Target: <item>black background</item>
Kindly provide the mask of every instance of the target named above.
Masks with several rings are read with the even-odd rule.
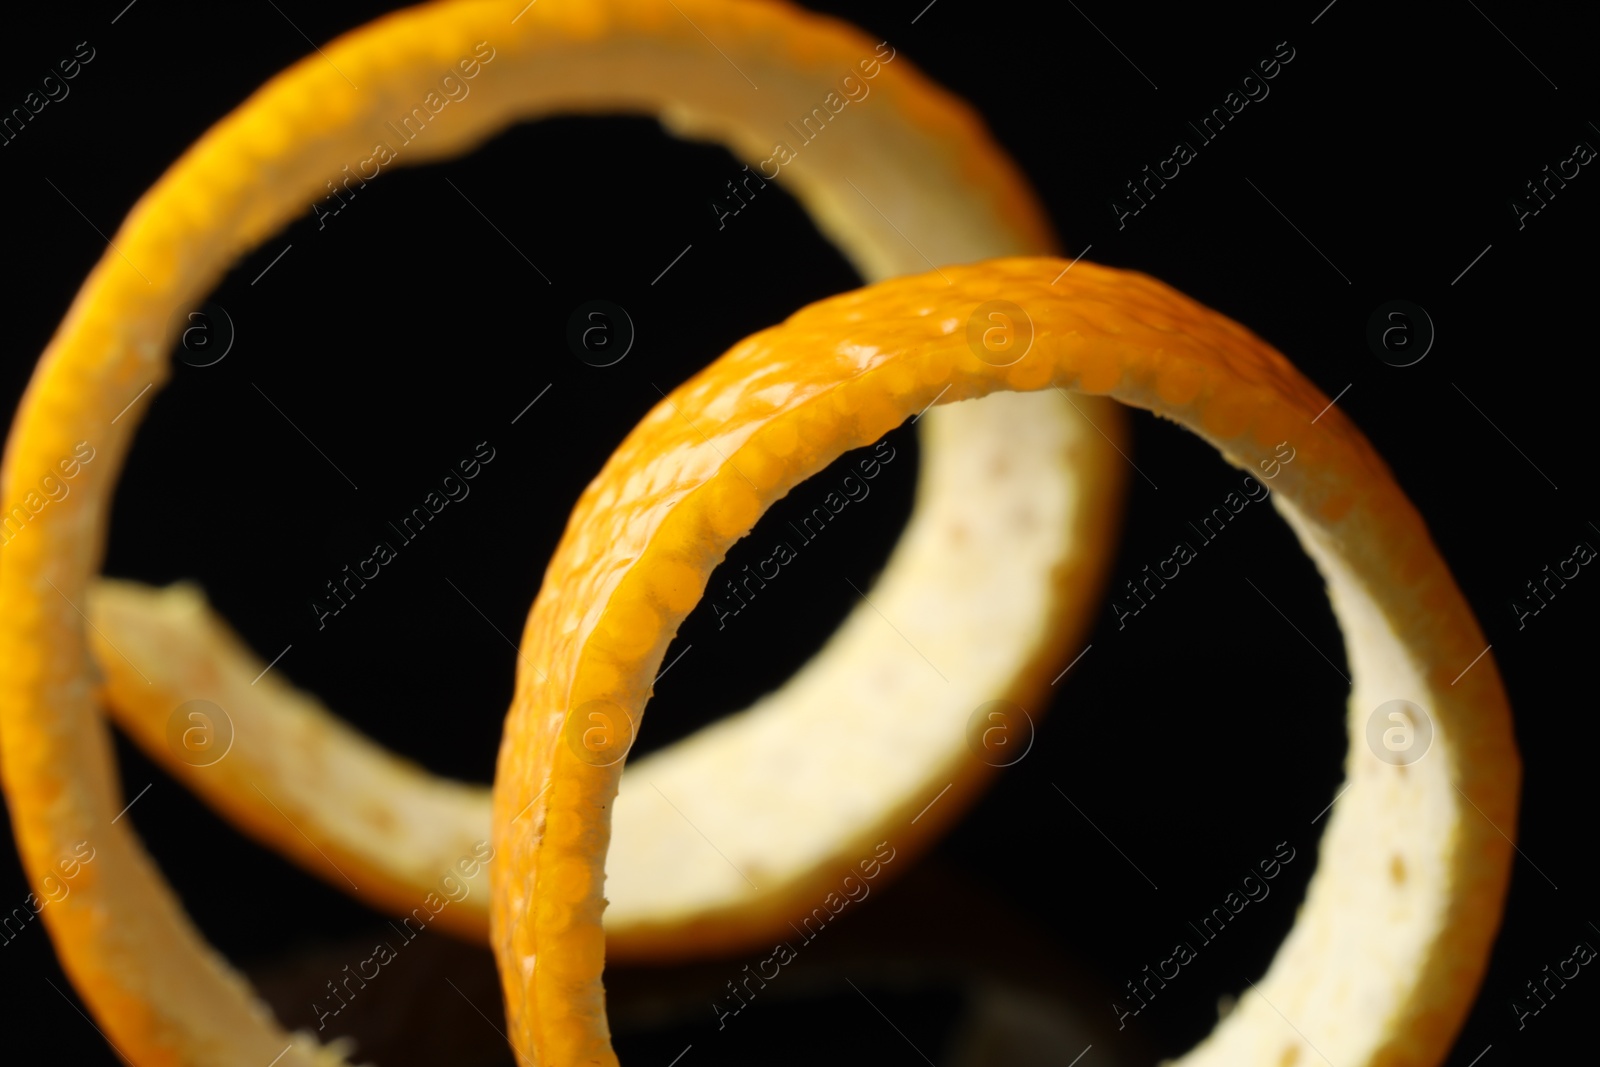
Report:
[[[977,107],[1041,192],[1071,254],[1152,273],[1267,337],[1365,429],[1421,511],[1486,630],[1511,695],[1528,776],[1509,911],[1483,991],[1449,1064],[1540,1062],[1588,1035],[1600,980],[1585,973],[1519,1032],[1509,1002],[1541,967],[1596,939],[1591,827],[1593,614],[1600,582],[1586,571],[1520,631],[1509,603],[1528,579],[1600,535],[1591,482],[1592,243],[1600,183],[1589,166],[1520,231],[1509,200],[1580,140],[1600,144],[1588,41],[1578,18],[1500,2],[1392,6],[1364,0],[1247,6],[1066,4],[1047,17],[1022,0],[812,4],[851,19]],[[518,128],[458,163],[391,172],[319,231],[310,213],[241,263],[214,296],[238,329],[230,356],[211,368],[182,367],[152,403],[118,492],[106,572],[161,583],[193,576],[262,655],[293,646],[277,667],[381,741],[447,775],[489,780],[515,654],[487,623],[516,635],[572,501],[628,429],[668,390],[739,338],[860,280],[775,187],[719,231],[707,202],[740,167],[721,149],[671,140],[650,119],[564,119]],[[1317,575],[1281,522],[1255,508],[1122,632],[1102,604],[1092,650],[1061,684],[1034,746],[918,868],[841,923],[790,982],[718,1031],[707,1003],[753,956],[688,968],[615,970],[609,978],[619,1054],[632,1065],[770,1062],[950,1063],[982,1003],[1044,1005],[1022,1042],[1045,1063],[1132,1064],[1183,1052],[1269,961],[1315,863],[1316,817],[1341,783],[1344,657]],[[274,72],[386,9],[380,3],[184,5],[120,3],[33,8],[0,41],[0,108],[10,110],[84,39],[97,57],[0,155],[6,222],[5,395],[16,397],[75,291],[132,203],[185,147]],[[351,961],[382,918],[239,836],[124,743],[125,793],[154,784],[129,815],[209,938],[261,983],[286,1023],[306,1026],[329,961]],[[844,513],[842,527],[724,632],[700,609],[670,652],[694,645],[662,684],[640,744],[653,749],[772,687],[820,644],[885,558],[910,504],[916,442],[903,428],[874,504]],[[375,1063],[511,1063],[499,1039],[464,999],[498,1017],[491,957],[440,935],[340,1022]],[[1117,583],[1167,553],[1176,532],[1239,480],[1198,440],[1141,414]],[[39,1046],[63,1063],[113,1062],[74,1007],[44,931],[35,924],[0,950],[10,1047]],[[320,633],[307,600],[485,438],[498,453],[465,500]],[[1299,851],[1274,889],[1119,1034],[1109,999],[1283,840]],[[1296,58],[1196,161],[1120,230],[1108,201],[1282,40]],[[602,370],[579,363],[564,340],[572,309],[596,297],[625,306],[639,333],[627,360]],[[1394,298],[1421,304],[1438,330],[1428,358],[1405,369],[1381,363],[1364,340],[1369,314]],[[28,889],[9,848],[0,859],[0,904],[22,903]]]

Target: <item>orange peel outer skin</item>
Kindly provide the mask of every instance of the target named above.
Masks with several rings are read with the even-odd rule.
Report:
[[[468,150],[518,119],[548,112],[670,111],[663,117],[679,132],[723,139],[748,159],[772,149],[752,131],[781,127],[760,109],[770,93],[754,93],[745,123],[674,105],[690,89],[704,100],[742,85],[735,74],[708,61],[705,34],[766,56],[782,68],[871,55],[873,42],[847,25],[774,2],[618,0],[525,5],[497,0],[461,0],[397,12],[332,43],[281,73],[207,133],[136,204],[80,290],[35,371],[11,427],[0,477],[0,500],[21,500],[37,477],[87,441],[97,456],[75,479],[73,496],[43,513],[6,548],[0,571],[0,762],[22,865],[36,887],[78,840],[97,849],[68,901],[44,914],[62,966],[119,1053],[145,1066],[202,1062],[252,1067],[281,1055],[281,1067],[343,1062],[308,1037],[288,1038],[241,978],[206,944],[137,840],[130,818],[112,822],[122,805],[109,735],[95,707],[96,671],[85,635],[87,590],[102,561],[112,492],[142,413],[168,376],[176,313],[196,306],[232,263],[321,198],[339,167],[368,157],[383,125],[416,104],[438,76],[486,42],[506,59],[483,64],[470,98],[403,151],[401,166],[446,159]],[[886,127],[863,152],[861,182],[872,190],[872,153],[933,149],[949,157],[945,172],[963,176],[930,192],[922,209],[979,188],[985,211],[950,217],[950,225],[984,233],[986,212],[1023,243],[1050,244],[1049,226],[1016,170],[994,148],[975,113],[901,61],[884,68],[874,86],[894,107],[862,110],[863,121]],[[803,156],[786,176],[818,205],[818,223],[867,273],[892,273],[901,266],[888,252],[893,225],[826,189]],[[573,52],[592,48],[587,69]],[[809,158],[833,151],[820,143]]]
[[[952,385],[943,403],[1002,389],[1075,388],[1153,410],[1198,431],[1242,467],[1266,457],[1290,414],[1310,418],[1325,402],[1268,346],[1154,281],[1081,263],[1053,290],[1061,260],[1020,260],[946,271],[949,277],[908,279],[827,302],[744,344],[673,397],[694,420],[710,396],[755,381],[784,388],[782,401],[749,404],[734,421],[700,428],[735,461],[784,420],[807,416],[807,450],[771,465],[773,481],[734,486],[729,467],[657,410],[624,445],[597,485],[625,464],[648,470],[643,496],[606,508],[586,493],[531,617],[524,643],[555,667],[547,684],[520,677],[495,793],[496,842],[516,859],[497,868],[493,929],[517,1045],[555,1063],[612,1062],[603,1015],[599,913],[608,806],[620,770],[587,765],[558,741],[569,707],[596,692],[641,711],[649,677],[683,611],[657,611],[641,581],[656,553],[691,561],[702,577],[771,500],[850,445],[867,443]],[[141,1064],[280,1062],[286,1067],[338,1061],[298,1040],[290,1051],[241,980],[207,948],[116,811],[121,807],[108,736],[93,707],[93,674],[79,604],[102,557],[111,490],[143,406],[124,407],[166,377],[171,312],[200,298],[232,260],[298,212],[327,178],[322,155],[280,161],[292,132],[326,140],[334,157],[367,151],[342,126],[364,107],[388,118],[393,100],[363,101],[343,77],[382,85],[385,71],[411,64],[455,62],[485,28],[506,21],[512,5],[463,3],[390,17],[385,49],[328,46],[342,73],[314,56],[279,77],[191,152],[140,202],[79,295],[28,388],[0,472],[6,501],[90,437],[102,460],[82,470],[73,496],[8,546],[0,571],[0,758],[22,861],[35,885],[78,839],[96,847],[68,904],[45,915],[64,967],[122,1054]],[[1488,655],[1456,685],[1450,677],[1479,654],[1483,638],[1418,518],[1372,450],[1336,408],[1325,415],[1273,499],[1311,548],[1340,604],[1393,638],[1404,663],[1433,695],[1446,782],[1484,818],[1453,821],[1443,842],[1452,889],[1423,965],[1387,1007],[1387,1037],[1362,1055],[1365,1065],[1424,1067],[1440,1060],[1481,976],[1509,877],[1510,841],[1492,827],[1515,825],[1519,770],[1499,675]],[[1000,370],[979,362],[936,325],[998,295],[1032,308],[1047,368]],[[645,42],[691,38],[659,5],[532,7],[527,26],[575,31],[636,8]],[[502,126],[515,108],[484,96],[487,111],[414,148],[406,163],[453,155]],[[637,619],[642,605],[661,619],[654,645],[624,661],[592,640],[606,611]],[[1369,768],[1352,748],[1352,789],[1335,807],[1328,834],[1348,831],[1365,795],[1404,788],[1394,773]],[[700,24],[759,37],[768,5],[680,0]],[[1255,1007],[1242,1004],[1192,1056],[1201,1056]],[[1140,322],[1141,308],[1160,310],[1182,333]],[[876,376],[889,367],[916,385],[897,391]],[[536,830],[507,829],[528,803]],[[1321,916],[1318,892],[1318,872],[1305,915]],[[1161,383],[1162,372],[1187,361],[1195,366]],[[1370,664],[1351,659],[1358,684]],[[535,52],[537,33],[517,40]]]
[[[1013,388],[1090,390],[1174,420],[1203,437],[1241,469],[1271,460],[1285,427],[1299,427],[1296,461],[1278,474],[1273,499],[1322,569],[1350,640],[1354,722],[1365,675],[1382,671],[1426,691],[1436,726],[1439,763],[1376,768],[1351,746],[1352,785],[1331,821],[1323,857],[1345,850],[1353,813],[1382,792],[1450,783],[1484,818],[1450,806],[1448,840],[1435,843],[1451,873],[1446,906],[1421,935],[1419,974],[1403,976],[1387,1016],[1363,1006],[1382,1032],[1363,1039],[1362,1062],[1383,1067],[1431,1067],[1444,1056],[1481,979],[1507,887],[1512,845],[1494,826],[1515,826],[1518,766],[1504,691],[1489,657],[1452,687],[1449,673],[1480,655],[1484,638],[1417,514],[1361,433],[1276,351],[1243,328],[1147,276],[1080,262],[1064,276],[1062,259],[1018,257],[892,280],[814,304],[776,327],[748,337],[658,405],[623,442],[576,505],[529,617],[521,647],[544,671],[519,670],[495,778],[492,938],[504,986],[512,1044],[540,1064],[613,1064],[602,988],[604,857],[621,765],[595,766],[570,739],[570,710],[599,699],[621,705],[638,723],[668,642],[687,612],[655,598],[651,577],[659,567],[691,568],[703,584],[731,546],[774,501],[844,452],[866,444],[932,402],[951,403]],[[1337,1042],[1337,1024],[1322,1019],[1339,995],[1310,962],[1303,943],[1327,929],[1373,953],[1383,921],[1326,891],[1339,872],[1320,869],[1299,921],[1310,933],[1290,940],[1260,987],[1295,1001],[1287,1016],[1312,1019],[1319,1043]],[[1022,363],[1001,368],[976,358],[959,327],[987,300],[1018,303],[1032,319],[1037,341]],[[1234,1040],[1253,1049],[1266,1009],[1243,1004],[1185,1062],[1202,1062]],[[636,632],[623,650],[603,637],[612,618],[660,620],[651,641]],[[793,427],[804,447],[782,456],[768,442],[787,440]],[[1228,411],[1226,436],[1207,429],[1212,410]]]

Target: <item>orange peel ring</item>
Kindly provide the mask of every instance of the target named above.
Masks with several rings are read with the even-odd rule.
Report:
[[[617,959],[665,959],[766,944],[828,889],[846,843],[825,832],[798,841],[784,818],[814,811],[834,757],[812,738],[871,711],[859,680],[868,663],[904,653],[875,612],[924,610],[937,595],[942,615],[962,620],[979,701],[1002,696],[1032,703],[1064,649],[1076,648],[1109,554],[1125,469],[1111,446],[1124,436],[1122,409],[1105,401],[1048,394],[932,412],[922,421],[925,479],[893,565],[823,652],[786,686],[715,730],[637,762],[635,778],[659,787],[621,793],[608,878],[608,954]],[[783,178],[868,278],[924,268],[923,252],[944,262],[1055,249],[1042,214],[1021,178],[963,104],[931,85],[888,48],[834,22],[763,3],[732,14],[708,4],[709,24],[655,3],[621,6],[599,27],[594,13],[548,3],[518,19],[548,37],[513,61],[506,16],[493,12],[477,28],[498,40],[502,56],[486,66],[460,115],[448,111],[439,121],[480,121],[479,138],[511,120],[578,105],[650,109],[683,133],[719,136],[755,160],[771,152],[770,133],[837,90],[841,70],[855,70],[872,92],[861,110],[783,167]],[[490,829],[490,790],[437,778],[374,744],[271,675],[254,684],[264,669],[187,588],[157,593],[135,583],[102,581],[83,604],[110,711],[145,752],[246,831],[322,876],[376,906],[406,915]],[[969,759],[959,726],[973,710],[963,691],[926,676],[893,703],[900,729],[921,728],[925,763],[956,786],[915,829],[925,841],[955,817],[992,769]],[[172,750],[166,729],[173,707],[198,697],[228,710],[237,738],[224,763],[194,766]],[[726,867],[704,872],[668,860],[702,847],[695,825],[761,872],[759,893]],[[720,802],[699,809],[691,786],[731,767],[766,803],[729,813]],[[488,940],[487,874],[482,888],[439,914],[439,925]],[[925,783],[880,776],[872,821],[893,822]],[[753,92],[728,65],[701,74],[710,50],[695,25],[729,35],[724,46],[764,87]],[[500,100],[482,83],[514,61],[542,78],[509,91],[508,115],[483,111]],[[356,33],[334,49],[379,48],[421,17],[411,11]],[[320,147],[323,177],[353,156]],[[440,69],[432,55],[411,72],[425,88]],[[1037,520],[1030,532],[1002,520],[1022,506]],[[648,63],[634,56],[640,34],[649,42]],[[961,548],[947,538],[956,523],[965,531]],[[630,81],[611,69],[624,52]],[[395,99],[421,99],[415,88],[395,91]],[[877,212],[881,204],[896,204],[894,222]],[[240,111],[267,110],[265,98]]]
[[[610,700],[637,720],[670,635],[699,596],[712,568],[773,500],[850,447],[869,443],[923,407],[1005,391],[1098,393],[1172,418],[1214,443],[1233,464],[1250,469],[1327,402],[1262,340],[1149,278],[1082,263],[1020,257],[895,280],[822,302],[747,340],[677,390],[630,435],[578,503],[535,604],[522,644],[543,674],[520,670],[495,782],[492,928],[515,1049],[529,1063],[612,1063],[601,989],[604,858],[621,763],[598,768],[561,740],[574,706]],[[1397,768],[1352,744],[1347,788],[1332,810],[1319,865],[1294,929],[1258,986],[1183,1063],[1291,1063],[1303,1041],[1343,1065],[1437,1064],[1445,1053],[1482,974],[1508,881],[1510,845],[1491,824],[1514,825],[1518,768],[1504,693],[1490,661],[1452,686],[1451,667],[1477,654],[1482,636],[1417,515],[1360,433],[1334,408],[1280,474],[1273,499],[1321,570],[1345,634],[1354,683],[1348,721],[1358,735],[1373,704],[1401,694],[1431,711],[1437,758]],[[286,1063],[340,1062],[303,1036],[280,1054],[282,1034],[192,928],[130,833],[110,825],[115,777],[106,732],[94,714],[90,654],[69,601],[85,593],[103,542],[111,479],[127,450],[128,426],[108,433],[109,462],[86,473],[77,508],[51,514],[50,538],[30,539],[0,567],[0,722],[5,780],[24,864],[36,882],[72,841],[95,835],[107,858],[84,869],[83,904],[55,910],[50,932],[73,980],[124,1055],[140,1063],[252,1063],[262,1050]],[[281,223],[319,174],[286,166],[245,195],[227,152],[265,148],[270,162],[299,128],[240,120],[300,81],[329,91],[298,123],[348,122],[356,99],[302,63],[215,130],[139,204],[119,235],[144,254],[153,285],[192,303],[232,257]],[[12,431],[2,482],[64,454],[158,370],[170,334],[162,301],[143,301],[133,272],[109,255],[96,269],[41,363]],[[346,39],[327,51],[382,84],[379,60],[438,60],[508,14],[508,4],[455,4],[409,12],[378,24],[400,48],[380,57]],[[980,304],[996,298],[1023,305],[1036,333],[1027,356],[1002,369],[976,357],[960,328]],[[780,8],[687,1],[681,7],[735,39]],[[549,3],[505,51],[602,18]],[[654,4],[607,7],[608,19],[660,31]],[[201,175],[229,194],[206,201],[162,202]],[[226,242],[198,242],[219,220],[219,201],[233,212]],[[465,121],[447,146],[459,150],[490,127]],[[1415,875],[1398,883],[1387,873],[1395,856]],[[165,955],[158,967],[129,956],[153,948]]]

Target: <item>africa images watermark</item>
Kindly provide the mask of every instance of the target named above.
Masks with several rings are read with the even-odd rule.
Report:
[[[882,868],[894,860],[898,852],[883,840],[875,846],[873,856],[858,861],[859,877],[853,872],[842,879],[839,891],[830,891],[819,905],[813,908],[795,929],[802,948],[815,939],[826,925],[844,911],[850,903],[863,901],[870,893],[869,882],[881,873]],[[744,975],[737,986],[731,978],[725,984],[731,995],[722,999],[738,1005],[725,1007],[721,1002],[713,1002],[711,1006],[719,1021],[719,1030],[725,1029],[727,1019],[740,1013],[766,984],[780,975],[783,968],[798,958],[798,950],[788,940],[775,945],[771,955],[757,963],[754,972],[749,964],[743,967]],[[757,982],[758,989],[751,989],[751,981]],[[769,964],[773,968],[769,974],[765,969]],[[746,996],[739,995],[741,985]]]
[[[859,479],[854,473],[844,477],[838,489],[829,491],[818,506],[800,520],[799,526],[789,523],[796,536],[795,541],[779,541],[770,556],[752,566],[745,565],[741,579],[727,579],[724,586],[731,600],[712,600],[711,605],[719,624],[718,629],[725,629],[727,619],[739,614],[766,584],[780,575],[781,568],[799,557],[795,544],[808,545],[851,503],[865,500],[871,491],[869,484],[898,453],[886,440],[879,440],[872,456],[858,461]]]
[[[494,858],[494,850],[486,841],[479,841],[474,845],[472,853],[461,857],[453,870],[446,870],[439,880],[439,892],[429,892],[421,905],[403,918],[401,927],[393,927],[400,936],[401,950],[427,928],[429,923],[451,903],[464,901],[472,892],[467,880],[473,878]],[[341,987],[351,1000],[382,973],[382,968],[398,957],[398,952],[391,943],[384,941],[374,946],[373,954],[358,962],[354,970],[347,964],[342,969],[344,976],[337,986],[333,980],[326,981],[326,987],[339,1007],[323,1007],[319,1001],[312,1001],[312,1009],[317,1014],[319,1031],[324,1029],[328,1018],[339,1014],[349,1004],[339,991]],[[373,968],[370,973],[365,969],[368,964]]]
[[[897,52],[886,40],[876,45],[875,57],[858,61],[859,78],[852,71],[839,78],[838,91],[830,91],[820,104],[799,120],[799,126],[792,119],[785,124],[796,136],[800,149],[823,134],[829,122],[839,117],[849,104],[863,102],[872,91],[868,81],[878,76],[883,66],[893,61]],[[744,176],[738,182],[750,198],[770,180],[776,179],[782,168],[798,157],[798,149],[788,141],[776,141],[770,156],[756,165],[755,173],[748,164],[743,167]],[[726,219],[749,206],[732,179],[725,183],[737,208],[725,201],[713,200],[709,204],[721,230],[726,228]],[[749,186],[752,179],[759,184],[755,191]]]
[[[1296,856],[1296,850],[1285,841],[1277,843],[1272,857],[1258,861],[1259,876],[1254,870],[1242,877],[1238,889],[1230,890],[1221,904],[1200,920],[1200,926],[1189,923],[1202,947],[1210,944],[1251,903],[1264,901],[1271,892],[1269,884]],[[1128,980],[1125,985],[1136,1007],[1127,1007],[1113,1000],[1111,1006],[1119,1022],[1119,1030],[1126,1028],[1128,1018],[1139,1015],[1166,985],[1181,974],[1181,969],[1198,957],[1198,951],[1188,940],[1175,943],[1171,955],[1157,963],[1154,970],[1147,964],[1142,968],[1143,978]]]
[[[1553,570],[1550,564],[1543,565],[1541,578],[1527,580],[1525,586],[1531,599],[1518,600],[1514,598],[1509,601],[1510,607],[1517,618],[1519,631],[1526,628],[1527,619],[1541,613],[1561,590],[1566,589],[1568,581],[1579,577],[1582,567],[1596,558],[1596,550],[1587,542],[1577,542],[1571,555],[1558,561]]]
[[[1154,571],[1148,564],[1143,567],[1144,576],[1137,587],[1133,579],[1125,580],[1125,588],[1139,606],[1113,599],[1111,607],[1119,623],[1119,631],[1126,628],[1126,620],[1139,614],[1148,606],[1145,598],[1154,599],[1158,590],[1165,589],[1168,581],[1175,579],[1182,573],[1181,568],[1198,558],[1198,551],[1186,540],[1174,545],[1172,555],[1158,562]],[[1200,526],[1188,522],[1203,547],[1216,539],[1227,525],[1251,503],[1264,501],[1271,495],[1270,487],[1248,474],[1243,480],[1243,496],[1237,491],[1229,491],[1221,504],[1200,520]],[[1297,452],[1284,440],[1275,447],[1275,459],[1261,460],[1259,466],[1263,479],[1271,480],[1281,472],[1282,467],[1293,461]],[[1165,568],[1172,563],[1171,573]]]
[[[466,83],[481,73],[481,67],[494,59],[498,52],[485,41],[477,43],[472,57],[464,58],[440,78],[438,89],[429,91],[420,103],[399,119],[399,127],[392,120],[386,124],[402,147],[410,143],[451,103],[466,100],[472,88]],[[330,195],[312,205],[313,214],[319,221],[319,230],[324,229],[328,218],[335,216],[347,206],[345,197],[354,198],[351,182],[364,189],[368,180],[375,179],[384,167],[398,158],[399,149],[394,142],[385,140],[375,144],[370,156],[356,164],[357,173],[352,173],[349,164],[342,168],[345,198],[341,196],[334,179],[327,180]],[[330,206],[329,200],[337,202],[337,207]]]
[[[1574,947],[1571,955],[1559,961],[1553,970],[1549,964],[1544,964],[1538,984],[1531,978],[1524,983],[1531,999],[1519,1000],[1513,999],[1509,1005],[1517,1019],[1519,1031],[1526,1028],[1528,1018],[1540,1014],[1566,985],[1568,981],[1579,977],[1581,969],[1596,958],[1596,950],[1587,942],[1577,942]]]
[[[78,876],[83,866],[94,860],[96,850],[85,840],[74,845],[72,856],[58,861],[59,878],[52,874],[45,874],[38,880],[38,888],[44,895],[44,900],[31,891],[27,895],[23,905],[12,909],[9,914],[0,919],[0,947],[7,947],[46,906],[63,900],[71,893],[70,881]],[[17,929],[13,933],[13,923]]]
[[[52,502],[60,502],[69,495],[71,488],[68,483],[80,473],[83,466],[92,461],[97,451],[86,441],[80,441],[74,447],[74,455],[58,460],[57,467],[61,477],[48,470],[39,480],[38,489],[27,492],[21,503],[11,506],[0,518],[0,546],[7,545],[18,536],[30,521],[36,517]]]
[[[496,452],[486,440],[476,446],[473,458],[460,460],[457,465],[460,475],[453,470],[441,479],[438,489],[430,490],[421,504],[400,518],[398,525],[392,521],[387,524],[401,546],[411,543],[450,503],[463,501],[472,491],[467,483],[481,473],[482,468],[495,458]],[[398,558],[398,549],[387,539],[376,542],[370,556],[358,562],[354,570],[347,564],[342,569],[342,578],[326,581],[325,586],[333,601],[312,599],[309,603],[320,630],[325,629],[328,617],[336,616],[348,606],[346,598],[353,600],[359,590],[365,589],[368,580],[376,579],[382,572],[381,568]]]
[[[1187,123],[1202,146],[1210,143],[1252,102],[1264,102],[1271,90],[1267,83],[1295,58],[1296,53],[1286,40],[1276,43],[1272,58],[1259,60],[1254,69],[1241,78],[1236,89],[1231,89],[1224,97],[1221,104],[1199,118],[1198,124],[1192,121]],[[1169,180],[1177,178],[1182,172],[1181,168],[1198,158],[1198,151],[1187,138],[1174,143],[1170,155],[1157,163],[1154,169],[1145,164],[1142,171],[1143,177],[1125,181],[1124,190],[1129,199],[1108,201],[1121,229],[1125,228],[1127,219],[1140,213]]]
[[[1525,182],[1526,199],[1513,198],[1510,202],[1510,209],[1516,217],[1519,230],[1526,229],[1526,219],[1538,215],[1556,195],[1558,191],[1565,189],[1568,180],[1578,178],[1581,168],[1597,156],[1594,147],[1585,141],[1577,141],[1571,155],[1559,161],[1554,168],[1547,164],[1543,167],[1540,177]]]
[[[66,99],[71,90],[67,82],[78,76],[82,69],[96,57],[96,50],[86,41],[77,43],[72,57],[58,60],[59,75],[54,71],[44,75],[39,84],[39,89],[32,89],[24,97],[21,106],[14,107],[0,119],[0,147],[8,147],[33,120],[52,102],[58,103]]]

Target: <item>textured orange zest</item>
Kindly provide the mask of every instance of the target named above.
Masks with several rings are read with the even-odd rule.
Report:
[[[494,789],[493,934],[517,1050],[543,1064],[611,1063],[601,976],[604,860],[621,763],[596,768],[573,736],[589,722],[572,712],[601,705],[638,721],[666,644],[726,551],[775,499],[848,448],[869,443],[929,403],[1056,388],[1109,396],[1182,422],[1248,468],[1293,438],[1298,460],[1280,474],[1273,499],[1322,570],[1350,646],[1352,735],[1376,701],[1402,695],[1426,704],[1435,718],[1437,759],[1391,768],[1354,745],[1305,906],[1267,976],[1183,1063],[1195,1067],[1312,1060],[1301,1039],[1346,1067],[1433,1067],[1444,1055],[1481,977],[1506,890],[1511,846],[1495,827],[1515,826],[1518,767],[1503,690],[1478,628],[1418,518],[1377,456],[1336,408],[1307,429],[1326,401],[1275,352],[1240,327],[1145,277],[1052,259],[1008,259],[892,282],[820,303],[740,345],[645,418],[580,501],[530,617],[523,644],[549,677],[519,676]],[[457,2],[395,14],[281,74],[192,148],[135,207],[42,358],[11,431],[0,482],[6,500],[86,440],[100,452],[69,498],[6,549],[0,580],[0,761],[23,865],[36,884],[80,840],[96,849],[68,900],[45,916],[65,969],[122,1054],[142,1066],[192,1063],[295,1067],[342,1062],[340,1050],[280,1031],[244,981],[205,944],[124,821],[109,737],[97,714],[82,605],[102,555],[111,490],[144,405],[127,405],[166,379],[174,311],[195,304],[239,254],[304,210],[342,166],[370,156],[376,130],[410,106],[442,71],[495,42],[473,94],[400,157],[403,164],[449,158],[518,119],[569,110],[656,111],[679,133],[722,139],[749,160],[765,159],[798,75],[865,55],[860,34],[772,3],[710,0],[547,1],[515,14],[520,2]],[[912,259],[872,199],[912,209],[920,228],[950,242],[930,252],[941,263],[995,242],[1037,247],[1049,240],[1037,208],[969,111],[900,63],[886,69],[873,106],[852,113],[872,135],[811,145],[784,176],[868,275],[893,275]],[[1028,357],[1001,369],[967,348],[966,322],[991,298],[1023,304],[1037,331]],[[1368,842],[1376,833],[1436,891],[1405,921]],[[719,110],[733,77],[706,57],[707,35],[773,80],[738,109]],[[852,169],[867,189],[859,199],[842,194],[829,178]],[[1272,1005],[1305,1029],[1286,1037]],[[1456,685],[1459,665],[1482,657]]]
[[[72,499],[40,516],[27,536],[8,546],[0,573],[0,761],[22,864],[36,884],[71,843],[89,839],[98,853],[70,900],[45,916],[63,966],[114,1045],[140,1065],[199,1062],[292,1067],[341,1061],[308,1036],[283,1034],[245,983],[204,943],[123,818],[110,741],[94,705],[95,670],[83,633],[88,586],[102,558],[111,491],[148,400],[168,377],[175,313],[194,306],[239,256],[326,195],[325,183],[394,135],[387,128],[469,56],[483,58],[469,98],[452,103],[398,159],[401,166],[450,158],[518,120],[577,110],[656,113],[680,135],[720,139],[753,163],[772,154],[771,133],[816,99],[815,86],[876,53],[875,42],[841,23],[776,3],[711,0],[549,0],[530,7],[520,2],[453,2],[396,13],[333,43],[276,77],[190,149],[136,205],[78,295],[35,372],[11,428],[0,483],[6,498],[87,439],[100,455],[78,478]],[[921,260],[873,203],[898,206],[899,222],[938,261],[1049,246],[1049,228],[1015,168],[995,149],[974,113],[900,59],[881,68],[869,102],[850,113],[862,133],[821,140],[783,170],[785,181],[866,275],[882,277]],[[745,97],[737,74],[709,59],[706,36],[767,84]],[[1024,651],[1034,674],[1051,653],[1043,647]],[[843,194],[837,176],[852,172],[860,195]]]
[[[1105,395],[1170,418],[1208,440],[1234,465],[1252,470],[1288,438],[1298,442],[1296,463],[1282,468],[1273,498],[1328,577],[1351,643],[1352,710],[1369,705],[1361,688],[1374,651],[1404,656],[1435,718],[1441,762],[1455,786],[1486,818],[1457,818],[1444,848],[1456,879],[1439,937],[1419,947],[1420,972],[1405,976],[1382,1047],[1365,1047],[1362,1062],[1387,1066],[1435,1064],[1447,1050],[1482,975],[1507,884],[1511,846],[1493,825],[1515,826],[1517,764],[1505,697],[1492,663],[1450,686],[1451,674],[1479,654],[1484,639],[1417,514],[1371,447],[1337,407],[1324,412],[1328,401],[1275,350],[1236,324],[1144,275],[1052,259],[1009,259],[890,281],[811,305],[781,325],[747,338],[657,406],[625,440],[575,508],[529,619],[521,647],[545,664],[543,676],[520,669],[496,773],[492,934],[505,990],[512,1043],[542,1064],[615,1063],[605,1020],[601,920],[609,809],[621,772],[579,758],[572,711],[602,703],[639,720],[669,638],[702,594],[711,570],[771,503],[850,448],[870,443],[926,405],[972,399],[997,391],[1063,389]],[[969,350],[964,328],[980,303],[1012,300],[1030,315],[1037,337],[1027,358],[996,368]],[[1356,939],[1384,921],[1320,888],[1340,873],[1320,868],[1299,923],[1331,923],[1334,935]],[[1407,767],[1373,771],[1352,747],[1352,784],[1327,832],[1341,841],[1368,797],[1405,784]],[[1260,1012],[1243,1003],[1191,1057],[1196,1062],[1231,1040],[1253,1042]],[[1292,935],[1263,990],[1307,971]],[[531,806],[536,832],[512,831],[512,819]],[[1362,619],[1370,607],[1390,631],[1376,637]],[[1289,1038],[1283,1063],[1311,1053]],[[1338,1040],[1314,1026],[1319,1045]]]

